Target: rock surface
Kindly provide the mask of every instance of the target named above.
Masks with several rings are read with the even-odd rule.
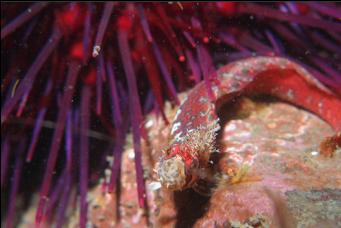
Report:
[[[313,114],[286,103],[255,98],[243,98],[232,104],[226,104],[219,113],[222,127],[217,143],[222,155],[215,165],[220,172],[216,174],[216,182],[210,196],[203,196],[190,189],[180,192],[173,192],[160,187],[153,170],[156,162],[167,145],[170,126],[166,126],[161,119],[152,114],[147,117],[145,125],[149,135],[149,142],[143,141],[143,161],[147,190],[148,208],[142,209],[138,207],[136,187],[136,180],[131,136],[128,137],[123,157],[120,194],[107,194],[104,184],[110,175],[109,171],[99,185],[93,188],[89,193],[89,226],[94,227],[312,227],[341,227],[341,152],[338,148],[332,157],[321,156],[318,150],[320,142],[326,137],[335,134],[330,126]],[[77,227],[78,215],[70,212],[68,227]],[[166,110],[169,120],[173,119],[176,109],[167,103]]]
[[[149,131],[150,142],[144,142],[144,164],[148,189],[149,212],[147,217],[143,210],[138,208],[136,190],[133,157],[133,152],[128,142],[124,156],[123,164],[121,196],[119,209],[121,216],[119,223],[121,227],[143,227],[147,226],[160,227],[341,227],[341,154],[338,150],[331,159],[319,155],[318,147],[323,138],[334,134],[332,129],[323,121],[314,115],[289,104],[275,101],[262,101],[255,99],[244,98],[233,104],[228,104],[223,107],[220,113],[222,128],[219,138],[218,145],[223,155],[216,164],[221,171],[217,176],[216,185],[211,196],[202,196],[191,189],[174,193],[162,188],[158,189],[158,183],[152,169],[167,141],[169,130],[162,121],[150,115],[145,125]],[[97,227],[113,227],[117,218],[115,214],[116,200],[110,195],[98,192],[100,187],[92,192],[91,223]],[[167,113],[171,120],[176,110],[168,105]],[[100,208],[97,202],[102,202]],[[245,166],[247,171],[243,174]],[[243,175],[238,176],[241,171]]]

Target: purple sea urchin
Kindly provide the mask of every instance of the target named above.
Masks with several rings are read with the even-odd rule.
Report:
[[[1,3],[1,41],[2,73],[1,91],[2,99],[1,122],[2,129],[1,172],[1,188],[7,204],[5,218],[8,228],[13,224],[16,196],[24,191],[35,192],[40,184],[40,202],[37,211],[37,224],[43,219],[62,225],[65,210],[70,204],[70,192],[80,190],[80,223],[83,228],[86,223],[86,191],[93,175],[98,175],[99,165],[90,163],[94,157],[98,161],[110,154],[115,157],[109,191],[113,191],[119,174],[121,153],[126,130],[131,126],[134,140],[135,159],[140,207],[144,204],[145,194],[140,152],[140,138],[145,136],[143,125],[143,114],[153,110],[161,114],[167,122],[163,109],[163,101],[169,99],[178,105],[177,93],[203,80],[209,83],[208,76],[218,64],[256,54],[285,56],[305,64],[316,77],[336,92],[341,92],[340,61],[340,16],[335,3],[275,3],[269,4],[220,2],[216,3],[76,3]],[[101,145],[101,151],[91,146],[97,144],[88,142],[92,131],[106,140],[114,140],[114,144]],[[44,132],[44,127],[53,127],[53,134]],[[58,200],[61,204],[58,210],[53,209]],[[29,184],[24,178],[33,177]]]

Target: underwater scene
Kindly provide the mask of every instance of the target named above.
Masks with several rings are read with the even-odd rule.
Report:
[[[99,228],[114,227],[131,228],[143,227],[286,228],[329,228],[341,227],[341,5],[336,2],[50,2],[1,2],[1,227],[37,228],[62,227]]]

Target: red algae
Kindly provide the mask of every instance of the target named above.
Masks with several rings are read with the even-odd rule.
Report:
[[[341,132],[338,132],[337,134],[331,137],[327,137],[320,145],[320,150],[321,154],[327,157],[332,157],[336,154],[338,150],[341,150]]]

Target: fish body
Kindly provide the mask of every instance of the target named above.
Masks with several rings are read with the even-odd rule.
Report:
[[[331,125],[336,132],[341,131],[341,100],[340,95],[334,93],[317,80],[304,68],[292,61],[279,57],[254,57],[230,63],[216,71],[209,82],[203,81],[195,86],[181,104],[172,123],[169,146],[164,152],[156,168],[161,184],[173,190],[181,190],[192,186],[200,179],[205,179],[205,171],[209,164],[210,153],[218,152],[215,146],[217,132],[220,128],[217,112],[222,104],[233,100],[242,95],[256,95],[263,94],[270,95],[303,108],[317,115]]]

